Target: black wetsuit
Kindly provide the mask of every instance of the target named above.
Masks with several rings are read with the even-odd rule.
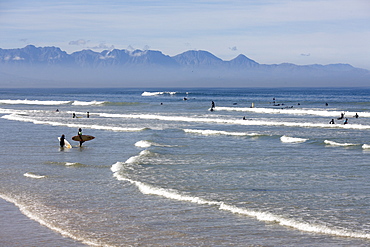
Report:
[[[60,147],[64,147],[65,143],[65,140],[64,142],[65,138],[63,135],[60,139]]]

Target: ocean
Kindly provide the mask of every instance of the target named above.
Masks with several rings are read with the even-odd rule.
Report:
[[[51,246],[47,235],[38,233],[42,228],[55,236],[55,246],[370,246],[370,88],[188,88],[103,89],[0,89],[1,156],[0,165],[0,197],[16,207],[35,224],[26,237],[42,246]],[[83,143],[82,147],[70,138],[77,134],[79,127],[85,135],[92,135],[96,139]],[[74,148],[60,148],[58,139],[63,133]],[[15,229],[6,234],[15,237],[18,233]],[[30,246],[24,241],[19,246]],[[6,243],[3,236],[0,243]]]

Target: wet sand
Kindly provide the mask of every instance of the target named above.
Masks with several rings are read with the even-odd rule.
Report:
[[[8,247],[17,246],[41,246],[39,247],[48,246],[48,247],[55,246],[61,246],[65,247],[70,246],[87,246],[68,238],[64,237],[57,233],[41,225],[37,222],[30,219],[21,213],[19,209],[11,203],[4,200],[0,198],[0,246],[10,246]]]

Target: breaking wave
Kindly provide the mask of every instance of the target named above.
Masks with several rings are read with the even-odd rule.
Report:
[[[302,138],[290,137],[283,135],[285,136],[281,136],[280,138],[281,142],[286,143],[302,143],[307,141],[309,139]]]
[[[337,146],[355,146],[360,144],[346,143],[338,143],[333,141],[325,140],[324,139],[324,143],[328,145]]]
[[[8,99],[10,100],[0,100],[0,104],[17,105],[21,104],[28,105],[64,105],[69,104],[77,106],[83,106],[96,105],[100,105],[106,103],[105,101],[91,101],[87,102],[81,101],[52,101],[54,100],[49,101],[31,100],[26,100],[28,99],[22,100],[12,100]]]
[[[168,94],[169,95],[174,95],[177,93],[175,92],[145,92],[147,91],[144,92],[140,95],[145,96],[155,96]]]
[[[220,131],[216,130],[206,130],[188,129],[183,129],[183,131],[187,133],[191,133],[205,135],[223,135],[240,136],[259,136],[260,134],[255,133],[237,132]]]
[[[17,200],[4,195],[0,194],[0,198],[4,199],[4,200],[14,204],[15,206],[19,208],[20,212],[29,218],[50,229],[61,234],[62,235],[91,246],[102,246],[102,244],[98,241],[96,241],[82,237],[78,234],[77,233],[69,232],[65,230],[60,227],[54,225],[53,222],[50,222],[38,214],[38,210],[33,209],[39,205],[33,205],[33,207],[28,206],[22,203]],[[105,244],[104,245],[104,246],[109,247],[111,247],[111,245]]]
[[[68,104],[72,102],[70,101],[44,101],[34,100],[30,100],[24,99],[26,100],[0,100],[0,104],[9,104],[14,105],[18,104],[35,105],[59,105]]]
[[[94,101],[96,100],[88,102],[80,101],[75,101],[71,104],[73,105],[78,106],[86,106],[97,105],[101,105],[106,103],[108,102],[102,101]]]
[[[370,145],[368,144],[363,144],[362,147],[364,149],[370,149]]]
[[[102,117],[113,118],[125,118],[155,120],[169,121],[196,122],[210,123],[225,124],[233,124],[251,126],[261,125],[266,126],[280,126],[291,127],[314,128],[328,128],[351,129],[370,129],[370,125],[352,124],[338,124],[320,123],[298,122],[269,121],[265,120],[246,120],[240,119],[214,118],[198,117],[176,116],[169,116],[149,114],[122,114],[100,113],[96,114]]]
[[[38,179],[45,178],[47,177],[44,175],[40,175],[29,172],[28,172],[24,174],[22,174],[26,177]]]
[[[354,117],[356,113],[361,117],[370,117],[370,112],[357,112],[339,111],[331,110],[333,111],[318,109],[304,109],[282,108],[284,109],[278,108],[280,109],[272,108],[263,108],[231,107],[217,107],[213,110],[220,111],[230,111],[251,112],[255,113],[274,114],[281,114],[304,115],[312,115],[326,117],[330,117],[341,116],[342,113],[345,113],[345,116],[352,117]]]
[[[221,201],[208,200],[196,196],[185,194],[174,189],[167,189],[158,187],[151,185],[125,177],[120,171],[129,163],[118,162],[112,165],[111,170],[115,178],[120,181],[125,181],[130,183],[137,187],[142,194],[160,196],[168,199],[193,203],[201,205],[208,205],[216,207],[219,210],[227,211],[232,213],[254,218],[259,221],[268,222],[273,222],[282,226],[291,228],[302,231],[314,233],[356,238],[370,239],[370,234],[358,232],[354,232],[350,230],[331,228],[324,225],[310,223],[288,218],[285,216],[278,215],[271,213],[258,211],[227,204]]]
[[[131,128],[119,127],[111,126],[95,125],[79,124],[69,123],[65,123],[49,121],[43,121],[25,117],[15,114],[11,114],[9,115],[5,115],[0,118],[17,121],[30,122],[36,124],[42,124],[56,126],[64,126],[72,128],[82,128],[95,129],[113,131],[120,131],[124,132],[141,131],[148,129],[146,128]]]

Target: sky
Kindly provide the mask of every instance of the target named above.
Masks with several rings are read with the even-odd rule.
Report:
[[[86,49],[97,51],[108,49],[125,49],[158,50],[167,55],[173,56],[189,50],[206,50],[224,60],[231,60],[239,54],[243,54],[261,64],[293,63],[298,65],[319,64],[347,63],[353,66],[370,70],[370,0],[364,0],[14,0],[13,0],[0,0],[0,49],[21,48],[29,44],[39,47],[48,46],[56,46],[69,53]]]

